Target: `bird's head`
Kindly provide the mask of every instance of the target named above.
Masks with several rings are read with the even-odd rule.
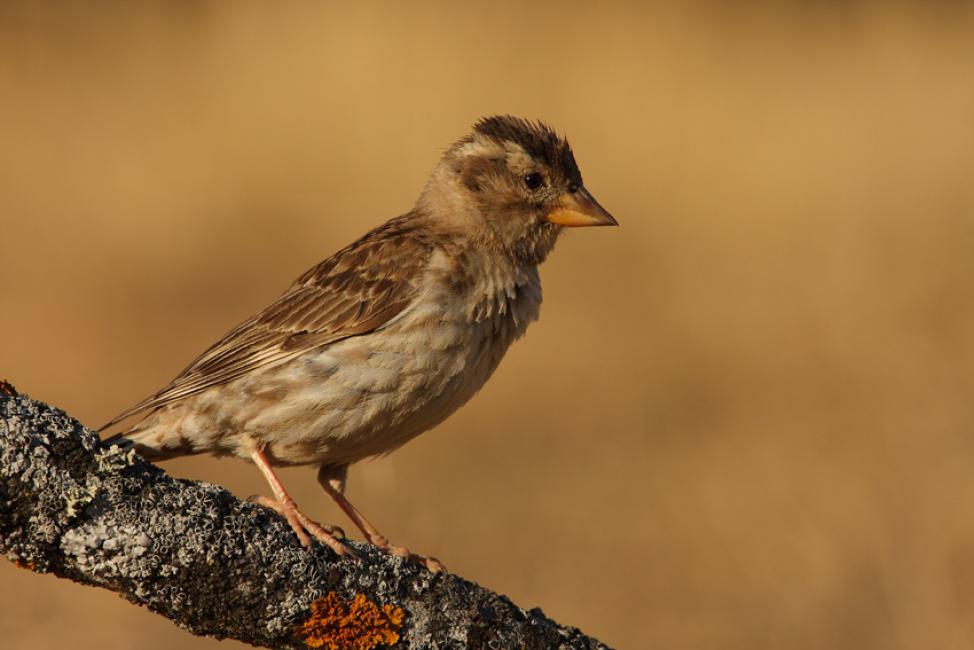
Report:
[[[420,200],[421,208],[436,219],[458,226],[481,244],[499,248],[520,262],[539,264],[550,251],[559,232],[565,227],[617,225],[616,221],[584,187],[579,170],[568,142],[544,124],[510,116],[493,116],[478,121],[469,135],[454,144],[446,153],[430,180]]]

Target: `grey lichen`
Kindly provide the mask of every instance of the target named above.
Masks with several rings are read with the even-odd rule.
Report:
[[[370,603],[401,608],[405,615],[395,648],[606,648],[574,628],[558,626],[539,610],[524,611],[505,598],[454,575],[436,575],[360,543],[350,542],[362,561],[341,560],[320,544],[306,552],[283,519],[267,509],[242,501],[218,486],[173,478],[130,451],[103,447],[96,434],[61,411],[18,394],[4,385],[0,389],[0,553],[24,567],[116,591],[132,602],[150,608],[195,634],[235,638],[255,645],[273,648],[307,648],[295,630],[309,618],[313,603],[332,593],[350,602],[361,593]]]

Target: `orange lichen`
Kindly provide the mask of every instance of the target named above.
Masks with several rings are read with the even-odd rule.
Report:
[[[18,394],[16,390],[12,384],[5,380],[0,380],[0,394],[2,394],[11,397],[16,397]]]
[[[345,600],[334,591],[314,601],[311,606],[311,616],[294,631],[310,647],[331,650],[372,650],[381,645],[392,645],[398,642],[405,614],[401,608],[390,604],[380,606],[370,600],[363,594],[356,594],[351,601]]]
[[[32,561],[25,561],[18,558],[18,559],[13,560],[14,564],[19,568],[26,569],[31,571],[35,571],[36,567],[35,563]]]

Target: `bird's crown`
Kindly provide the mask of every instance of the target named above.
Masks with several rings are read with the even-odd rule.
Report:
[[[578,175],[578,171],[572,150],[567,140],[541,121],[533,122],[527,119],[506,115],[497,115],[480,119],[473,127],[474,135],[480,135],[501,144],[513,143],[522,147],[531,158],[554,169],[562,170],[566,176]]]

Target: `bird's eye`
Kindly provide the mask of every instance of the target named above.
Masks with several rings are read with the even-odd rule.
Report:
[[[542,186],[544,180],[541,174],[537,172],[533,172],[524,176],[524,182],[527,187],[531,190],[536,190]]]

